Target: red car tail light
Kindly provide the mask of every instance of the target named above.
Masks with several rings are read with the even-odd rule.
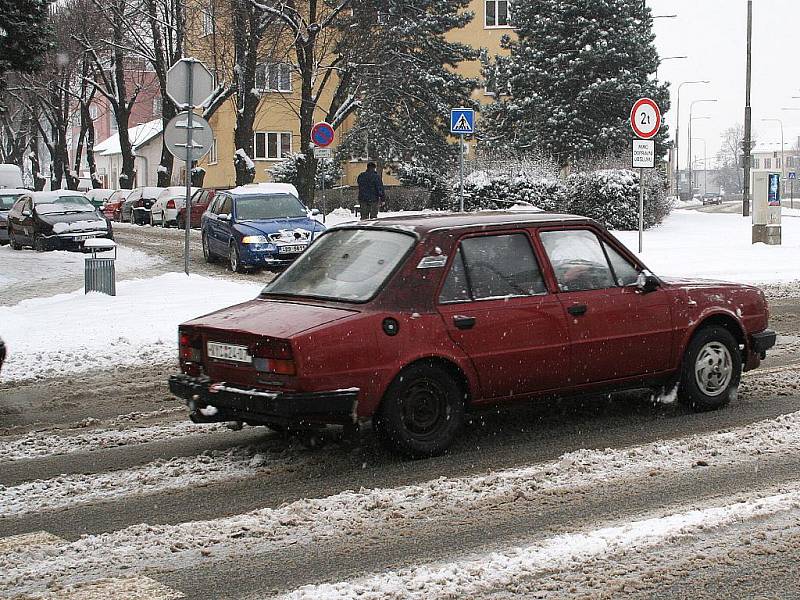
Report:
[[[202,341],[199,337],[190,335],[189,333],[181,331],[179,334],[179,358],[183,361],[189,361],[198,363],[202,362]]]
[[[295,375],[297,371],[293,356],[290,341],[267,338],[257,343],[254,347],[252,353],[254,367],[259,371],[285,375]]]
[[[175,204],[174,200],[171,199],[167,201],[166,208],[169,209],[175,209]]]

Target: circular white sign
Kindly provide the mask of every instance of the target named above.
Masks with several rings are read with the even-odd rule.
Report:
[[[645,139],[649,139],[655,136],[661,128],[661,113],[656,103],[652,100],[648,98],[642,98],[635,103],[630,116],[630,120],[633,131],[639,137]]]

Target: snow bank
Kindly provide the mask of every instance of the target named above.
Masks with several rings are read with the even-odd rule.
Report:
[[[679,210],[674,212],[659,226],[644,232],[642,259],[655,274],[665,276],[709,278],[746,283],[772,283],[800,281],[800,219],[788,218],[783,220],[783,243],[779,247],[751,243],[751,220],[735,214],[713,213]],[[613,233],[635,253],[638,249],[638,232],[618,231]]]
[[[176,273],[169,273],[150,279],[118,282],[116,298],[97,293],[85,295],[82,290],[50,297],[26,300],[14,306],[0,308],[0,335],[8,346],[9,358],[0,375],[0,380],[9,381],[115,368],[119,366],[144,365],[174,361],[177,355],[177,325],[183,321],[257,296],[262,286],[258,284],[235,282],[193,275],[189,277]]]
[[[14,251],[8,245],[0,247],[0,284],[12,284],[17,281],[27,284],[84,275],[85,258],[92,255],[78,252],[58,251],[41,253],[30,250]],[[163,263],[160,257],[122,246],[118,246],[115,268],[118,275],[137,270],[145,270]],[[99,253],[99,257],[112,257],[114,252]]]

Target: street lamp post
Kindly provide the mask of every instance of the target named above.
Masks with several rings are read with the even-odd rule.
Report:
[[[782,119],[772,118],[762,118],[761,121],[764,122],[775,122],[779,123],[780,127],[781,135],[781,181],[784,182],[785,168],[784,134]],[[785,188],[785,182],[784,184],[784,190]]]
[[[678,183],[679,179],[679,143],[680,137],[679,133],[680,123],[680,90],[684,85],[701,84],[706,84],[711,83],[707,80],[700,80],[696,81],[686,81],[682,82],[678,85],[676,103],[677,104],[676,111],[676,124],[675,147],[675,195],[679,196],[679,187]]]
[[[656,76],[656,80],[658,80],[658,69],[661,63],[668,60],[673,60],[686,59],[689,57],[687,56],[667,56],[669,57],[664,57],[659,59],[659,63],[656,68],[655,75]]]
[[[702,99],[693,101],[690,106],[689,133],[689,149],[688,157],[689,167],[689,180],[692,196],[693,194],[693,183],[692,166],[691,162],[692,158],[691,152],[692,128],[692,124],[693,120],[705,119],[709,119],[711,118],[706,116],[702,117],[693,117],[693,108],[695,104],[705,102],[717,102],[717,99]]]
[[[704,178],[703,193],[705,194],[707,191],[707,171],[708,167],[707,162],[708,159],[707,154],[707,144],[705,138],[692,138],[692,141],[699,141],[703,143],[704,147]]]

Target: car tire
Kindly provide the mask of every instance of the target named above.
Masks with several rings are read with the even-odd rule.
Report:
[[[212,263],[216,262],[216,257],[211,253],[206,234],[204,232],[201,236],[202,242],[203,255],[206,263]]]
[[[433,364],[419,363],[404,370],[392,383],[385,394],[375,420],[375,426],[382,443],[390,450],[410,458],[424,458],[441,454],[450,446],[464,422],[465,408],[465,392],[446,370]]]
[[[185,229],[185,222],[183,218],[179,215],[176,220],[176,225],[178,229]]]
[[[48,246],[46,240],[40,236],[34,236],[33,247],[36,252],[45,252],[48,250]]]
[[[684,356],[678,393],[680,400],[692,410],[698,412],[715,410],[723,407],[735,398],[741,378],[742,368],[742,359],[737,341],[728,330],[720,326],[706,326],[695,333],[686,350]]]
[[[12,250],[22,250],[22,245],[17,241],[13,231],[9,230],[9,240]]]
[[[236,273],[240,273],[244,272],[244,268],[242,267],[241,260],[238,248],[235,243],[231,243],[229,247],[229,267],[232,272]]]

